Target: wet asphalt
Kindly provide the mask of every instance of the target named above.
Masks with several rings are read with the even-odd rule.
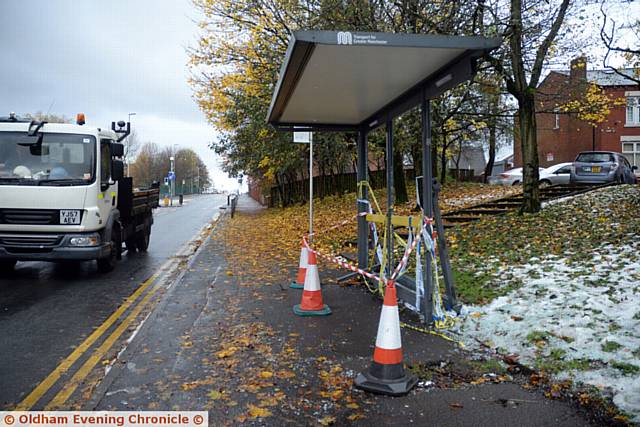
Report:
[[[226,195],[202,195],[186,201],[183,207],[158,208],[155,212],[149,252],[125,254],[115,270],[106,274],[98,273],[95,262],[56,263],[36,262],[19,262],[14,272],[0,276],[0,409],[11,407],[21,400],[41,381],[79,344],[120,306],[125,299],[160,267],[168,258],[172,256],[218,213],[220,206],[226,205]]]

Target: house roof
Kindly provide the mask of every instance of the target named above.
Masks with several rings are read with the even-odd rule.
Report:
[[[612,70],[587,70],[587,76],[586,74],[587,81],[595,83],[600,86],[637,86],[638,83],[619,74]],[[634,70],[630,68],[618,70],[625,74],[634,75]],[[559,73],[567,76],[570,74],[569,70],[559,70]]]
[[[367,32],[301,31],[292,34],[288,50],[282,66],[267,118],[269,123],[282,130],[298,128],[337,130],[356,130],[364,126],[371,128],[381,124],[386,118],[400,114],[418,104],[423,90],[429,99],[464,81],[474,74],[477,59],[499,45],[499,40],[490,38],[413,34],[371,33]]]

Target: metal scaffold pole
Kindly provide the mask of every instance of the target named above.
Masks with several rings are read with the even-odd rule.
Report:
[[[433,188],[431,146],[431,119],[430,102],[427,98],[424,90],[422,90],[421,97],[421,115],[422,137],[422,168],[423,182],[421,199],[423,207],[423,214],[428,218],[432,218],[433,214]],[[433,316],[433,300],[432,277],[432,256],[430,250],[425,249],[423,272],[424,294],[422,302],[421,312],[424,316],[426,324],[431,323]]]

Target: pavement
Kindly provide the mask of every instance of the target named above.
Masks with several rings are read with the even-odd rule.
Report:
[[[171,262],[180,263],[179,252],[189,248],[188,242],[220,212],[219,206],[226,205],[226,195],[203,195],[186,198],[183,207],[160,208],[155,210],[150,245],[147,253],[125,253],[114,271],[104,274],[98,272],[95,262],[52,263],[40,262],[19,262],[14,272],[0,276],[0,408],[13,408],[60,366],[62,362],[104,324],[135,290],[155,274],[162,271],[158,279],[170,280]],[[49,398],[55,394],[67,378],[63,374],[42,399],[33,405],[33,409],[41,409]],[[78,364],[84,361],[94,350],[100,340],[77,358]],[[72,374],[78,368],[74,365],[63,371]],[[111,333],[117,324],[104,329],[104,334]]]
[[[407,329],[402,330],[404,358],[408,368],[420,376],[420,385],[406,396],[395,398],[373,395],[351,388],[351,381],[357,373],[368,368],[373,353],[381,302],[357,286],[340,286],[335,282],[336,272],[321,268],[324,300],[334,313],[326,317],[296,317],[291,306],[300,302],[301,291],[288,289],[288,278],[281,277],[277,284],[255,276],[250,283],[238,279],[235,260],[228,258],[227,246],[235,241],[224,232],[231,218],[225,214],[212,229],[207,238],[162,294],[158,303],[116,356],[105,360],[105,374],[90,386],[81,385],[68,401],[68,407],[90,410],[209,410],[210,425],[332,425],[552,426],[578,426],[597,425],[587,413],[569,401],[549,399],[524,376],[509,372],[485,355],[470,354],[442,338]],[[241,196],[237,210],[238,215],[260,215],[261,208],[246,196]],[[294,277],[296,266],[291,266],[290,277]],[[269,258],[255,261],[269,263]],[[403,320],[411,319],[403,312]]]

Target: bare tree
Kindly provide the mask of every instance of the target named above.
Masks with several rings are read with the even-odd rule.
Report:
[[[49,113],[43,113],[41,110],[33,114],[28,113],[24,116],[28,119],[39,121],[45,121],[49,123],[71,123],[71,119],[64,115],[60,115]]]
[[[602,1],[600,9],[603,17],[603,21],[600,30],[600,37],[605,46],[607,51],[603,59],[603,63],[605,67],[612,70],[619,75],[640,84],[640,43],[640,18],[635,17],[635,21],[630,22],[626,24],[621,24],[609,16],[607,9],[605,9],[605,2]],[[628,68],[615,67],[609,64],[610,57],[615,54],[621,55],[626,61]],[[626,40],[634,39],[635,43],[634,47],[629,43],[623,46],[623,37],[620,35],[621,31],[628,33]]]
[[[535,213],[541,209],[538,182],[539,178],[536,125],[535,93],[542,76],[543,68],[565,19],[571,0],[562,0],[542,2],[532,2],[528,0],[509,0],[509,16],[502,17],[497,6],[495,11],[490,8],[484,9],[485,17],[488,11],[493,21],[486,29],[499,28],[500,34],[505,40],[503,47],[489,57],[490,63],[504,81],[507,91],[516,99],[518,106],[517,112],[519,137],[523,155],[523,204],[520,212]],[[484,1],[480,0],[478,4],[484,6]]]

